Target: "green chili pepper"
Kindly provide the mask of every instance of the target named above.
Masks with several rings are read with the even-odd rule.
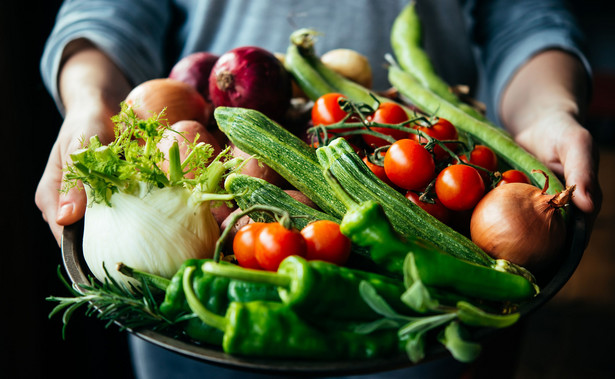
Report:
[[[221,331],[224,335],[222,345],[224,352],[231,354],[254,356],[284,358],[347,359],[360,359],[387,356],[399,352],[401,347],[395,329],[384,330],[368,334],[358,334],[343,330],[320,329],[316,325],[307,322],[288,306],[282,303],[269,301],[231,302],[224,317],[210,311],[201,303],[194,291],[192,280],[195,267],[188,267],[183,273],[183,285],[187,301],[191,309],[203,323]]]
[[[274,286],[258,283],[247,283],[207,274],[201,270],[202,264],[208,260],[200,259],[190,259],[185,261],[170,281],[166,290],[165,297],[159,308],[162,314],[169,319],[184,321],[183,330],[187,336],[195,340],[218,345],[222,343],[222,333],[218,330],[202,323],[198,318],[190,316],[192,312],[187,303],[182,281],[185,270],[189,267],[195,270],[193,283],[193,290],[198,298],[208,310],[217,314],[224,314],[232,301],[242,302],[265,299],[275,301],[280,299]]]
[[[373,285],[378,292],[382,296],[390,303],[392,307],[400,312],[408,313],[409,309],[401,300],[401,296],[405,290],[403,281],[378,274],[336,265],[328,262],[314,260],[308,261],[298,256],[289,256],[279,266],[277,273],[259,270],[254,270],[228,265],[219,265],[212,262],[205,262],[202,267],[203,271],[211,274],[230,277],[238,280],[265,283],[277,286],[279,295],[282,301],[294,310],[303,315],[325,315],[340,320],[373,320],[379,316],[365,302],[360,293],[359,288],[360,281],[366,281]]]
[[[403,241],[393,228],[379,203],[368,201],[351,207],[340,223],[340,228],[343,234],[347,235],[353,243],[370,249],[370,254],[375,263],[381,265],[394,275],[402,276],[404,259],[408,253],[413,253],[419,276],[424,285],[450,289],[467,296],[488,300],[501,301],[519,301],[529,299],[537,293],[534,284],[522,276],[500,271],[456,258],[418,240]]]

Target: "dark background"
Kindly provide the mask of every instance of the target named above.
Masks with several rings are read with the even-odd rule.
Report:
[[[84,317],[82,312],[77,313],[67,328],[66,340],[62,340],[60,317],[46,318],[54,305],[44,299],[50,295],[69,295],[57,278],[56,269],[61,263],[60,251],[34,203],[34,192],[61,123],[60,115],[42,84],[38,67],[44,41],[51,30],[60,0],[46,0],[32,2],[0,2],[0,126],[3,140],[1,153],[3,180],[1,180],[2,244],[0,260],[1,306],[1,324],[0,343],[2,347],[0,373],[3,377],[34,378],[59,376],[65,378],[131,377],[126,335],[115,327],[105,328],[104,324],[96,319]],[[597,73],[596,92],[588,126],[605,152],[612,153],[614,142],[614,92],[615,64],[612,55],[615,44],[615,28],[609,19],[613,14],[604,1],[580,1],[577,12],[590,37],[590,57]],[[598,377],[606,377],[615,373],[611,365],[609,372],[598,371]],[[584,341],[567,340],[570,346],[576,346]],[[612,229],[612,218],[606,227]],[[603,167],[602,172],[613,168]]]

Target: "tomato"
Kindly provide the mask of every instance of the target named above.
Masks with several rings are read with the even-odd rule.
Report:
[[[390,146],[385,155],[384,162],[385,173],[391,182],[400,187],[407,190],[417,190],[423,188],[432,180],[435,175],[435,163],[431,154],[422,145],[415,141],[410,139],[401,139]]]
[[[277,222],[272,222],[263,226],[255,242],[254,253],[257,261],[262,268],[269,271],[276,271],[283,260],[287,257],[293,255],[305,256],[307,248],[306,242],[299,230],[294,228],[289,229]]]
[[[521,171],[512,169],[505,171],[501,174],[501,178],[496,186],[499,186],[503,184],[512,183],[524,183],[531,184],[529,177]]]
[[[257,269],[261,269],[260,265],[256,259],[255,254],[255,243],[261,230],[267,224],[258,222],[249,223],[238,230],[233,240],[233,250],[235,258],[241,267]]]
[[[306,260],[320,260],[330,262],[339,265],[344,265],[347,261],[349,257],[351,249],[351,243],[350,239],[341,233],[339,224],[335,222],[327,220],[319,220],[309,224],[300,231],[303,236],[307,245]]]
[[[390,185],[394,185],[393,184],[387,176],[384,167],[373,163],[369,161],[368,157],[367,156],[362,158],[364,163],[365,163],[370,170],[381,180],[386,183]]]
[[[449,166],[442,170],[436,179],[435,186],[436,195],[445,207],[455,211],[465,211],[473,208],[483,196],[485,192],[485,187],[483,179],[476,169],[470,166],[463,164],[459,164]]]
[[[476,145],[470,154],[470,160],[467,159],[466,155],[463,155],[459,158],[464,162],[473,164],[484,168],[492,172],[498,170],[498,160],[497,156],[493,150],[486,146],[482,145]]]
[[[341,93],[327,93],[318,98],[315,102],[311,111],[311,117],[314,126],[321,125],[330,125],[339,122],[345,118],[349,114],[341,108],[338,101],[345,98]]]
[[[407,113],[399,104],[390,102],[380,103],[378,108],[373,114],[368,116],[367,119],[373,123],[382,124],[399,124],[409,120]],[[396,140],[408,138],[410,133],[402,130],[382,127],[372,127],[371,130],[374,131],[391,136]],[[370,135],[364,134],[362,136],[366,144],[373,147],[378,147],[390,144],[391,143],[381,138]]]
[[[440,221],[446,224],[450,221],[451,217],[451,211],[443,205],[441,201],[437,197],[433,199],[435,203],[430,203],[420,200],[419,194],[414,191],[406,191],[405,197],[417,205],[431,215]]]
[[[493,150],[488,147],[484,145],[475,145],[474,149],[471,151],[469,161],[466,155],[460,156],[460,159],[465,162],[484,168],[492,172],[497,171],[498,167],[498,160],[497,156]],[[478,170],[485,183],[488,187],[491,181],[488,173],[483,170]]]
[[[436,118],[432,124],[417,127],[416,129],[423,132],[431,137],[441,141],[450,140],[458,140],[458,132],[455,126],[447,120],[443,118]],[[433,150],[436,160],[440,160],[450,156],[441,146],[436,145]],[[412,139],[423,144],[427,142],[426,138],[421,137],[416,134],[412,134]],[[444,145],[451,150],[455,151],[458,145],[454,143],[448,143]]]

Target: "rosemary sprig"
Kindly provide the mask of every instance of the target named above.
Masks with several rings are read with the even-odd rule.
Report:
[[[101,320],[107,321],[105,328],[116,322],[121,330],[141,328],[145,327],[157,330],[161,330],[171,326],[174,322],[164,317],[158,310],[158,304],[154,295],[147,284],[142,279],[139,288],[131,284],[130,288],[123,284],[119,283],[109,275],[107,269],[103,267],[107,277],[102,285],[90,276],[90,285],[78,285],[74,287],[63,277],[60,265],[58,271],[58,276],[71,293],[73,297],[65,297],[49,296],[45,300],[59,302],[49,314],[50,318],[63,311],[62,320],[63,322],[62,335],[64,339],[68,322],[75,311],[80,308],[86,307],[85,315],[92,317],[96,317]]]

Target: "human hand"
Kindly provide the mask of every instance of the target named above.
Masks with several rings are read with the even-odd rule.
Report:
[[[67,113],[57,138],[53,146],[46,166],[39,183],[35,195],[35,203],[42,213],[43,217],[48,224],[58,244],[60,244],[64,226],[72,224],[78,221],[83,217],[86,207],[86,197],[84,189],[76,187],[65,193],[60,192],[62,186],[65,168],[70,159],[70,154],[76,150],[82,147],[82,142],[88,140],[90,136],[98,135],[103,143],[112,141],[114,136],[113,131],[113,126],[110,119],[112,113],[94,108],[80,108]]]
[[[573,197],[573,202],[577,208],[588,215],[588,221],[592,224],[601,207],[602,194],[598,179],[599,155],[594,141],[589,131],[577,122],[573,116],[565,112],[551,111],[553,112],[542,112],[541,118],[534,118],[529,126],[516,135],[515,139],[522,146],[532,153],[558,175],[564,178],[567,186],[576,185]]]

